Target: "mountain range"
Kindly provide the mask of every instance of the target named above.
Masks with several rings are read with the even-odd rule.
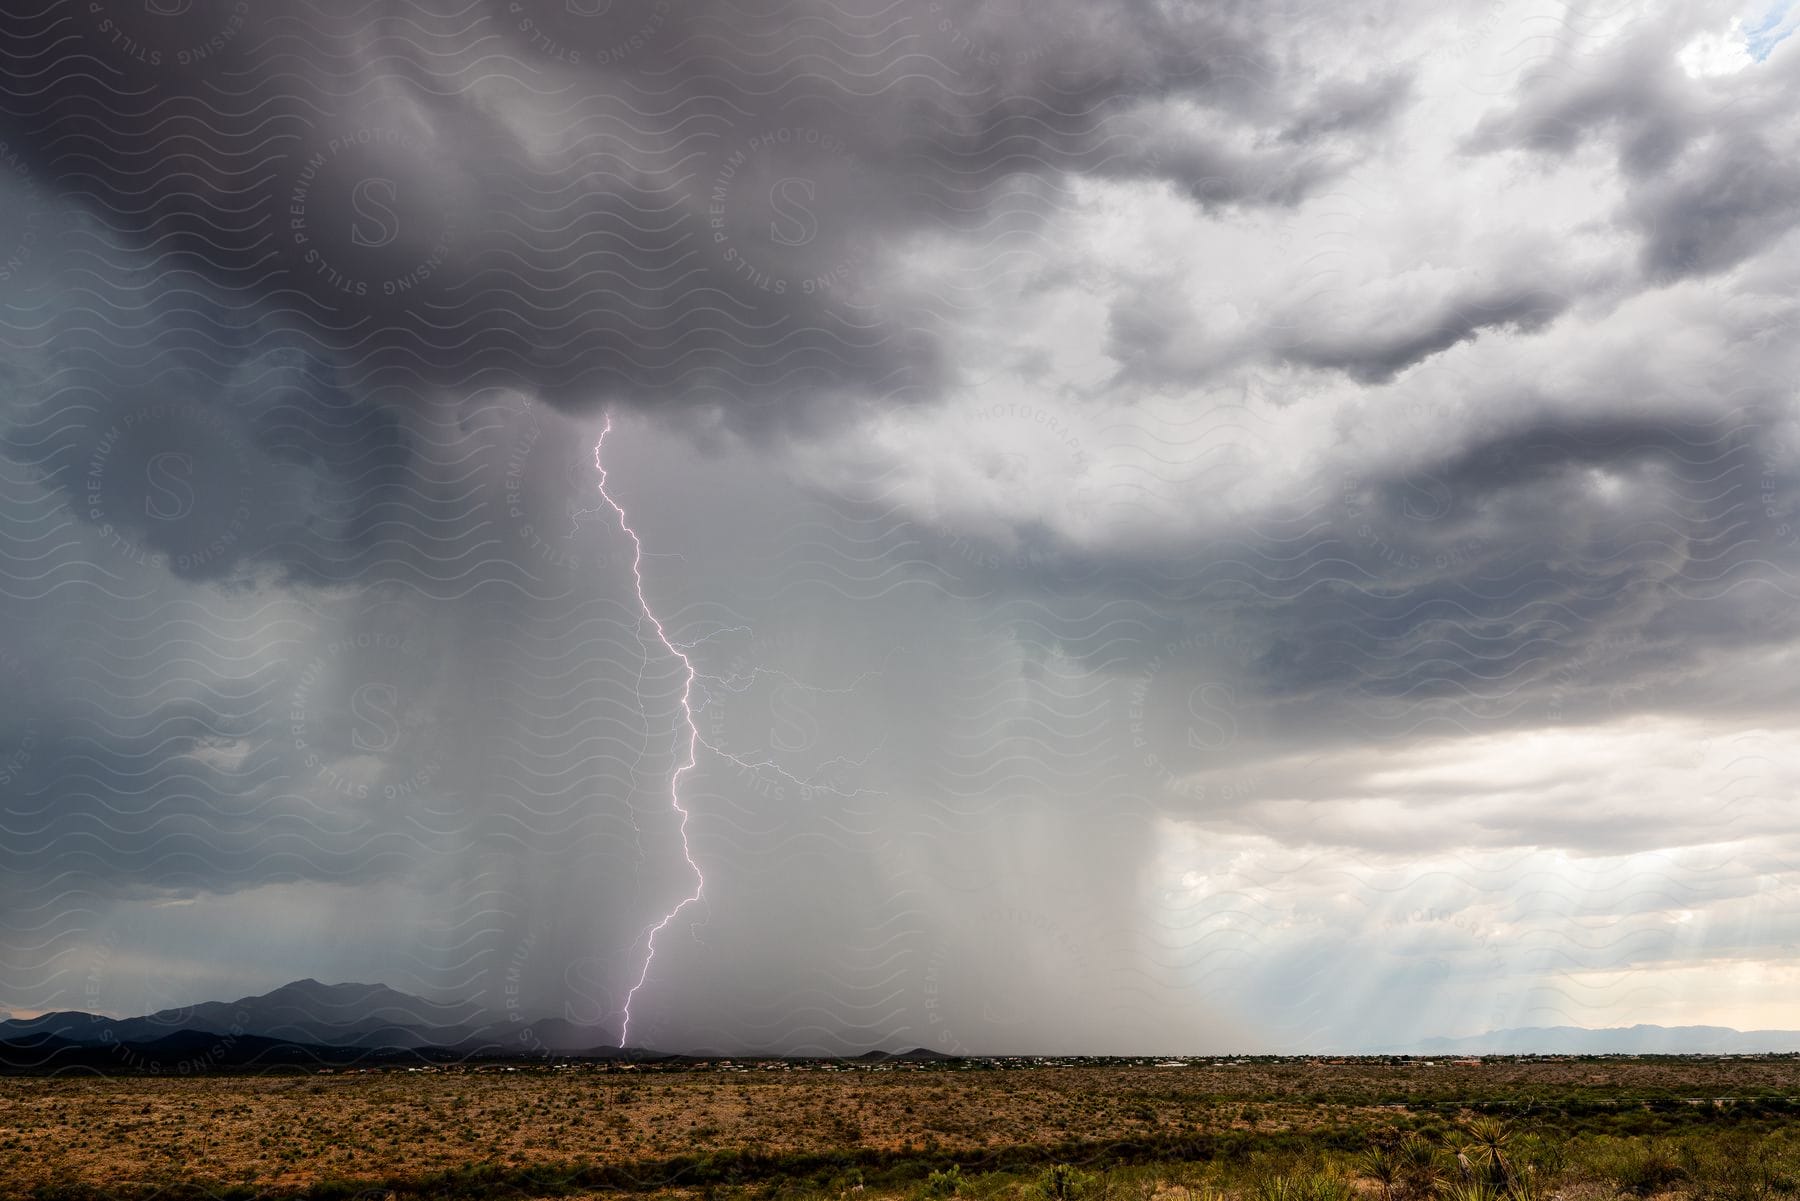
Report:
[[[1475,1054],[1739,1054],[1800,1052],[1800,1030],[1762,1030],[1742,1031],[1727,1027],[1695,1025],[1670,1027],[1640,1024],[1627,1027],[1591,1028],[1568,1026],[1507,1028],[1467,1037],[1425,1039],[1402,1048],[1403,1053],[1422,1055]]]
[[[331,985],[304,978],[263,994],[226,1002],[205,1002],[130,1018],[113,1018],[74,1010],[0,1020],[0,1071],[37,1073],[73,1069],[102,1073],[135,1072],[193,1073],[217,1069],[397,1063],[448,1063],[471,1059],[552,1056],[632,1060],[685,1058],[609,1042],[609,1028],[511,1012],[496,1012],[470,1002],[433,1002],[378,984],[347,983]],[[872,1051],[859,1058],[867,1060],[948,1058],[940,1053],[921,1048],[899,1053]]]
[[[343,1064],[373,1062],[448,1062],[471,1058],[570,1055],[586,1058],[647,1058],[657,1053],[610,1043],[607,1029],[558,1019],[490,1010],[471,1002],[433,1002],[378,984],[347,983],[330,985],[306,978],[257,996],[195,1004],[130,1018],[111,1018],[75,1010],[0,1020],[0,1070],[190,1071],[296,1064]],[[1424,1056],[1492,1054],[1743,1054],[1800,1051],[1800,1031],[1770,1030],[1744,1031],[1717,1026],[1639,1026],[1598,1029],[1567,1026],[1509,1028],[1469,1037],[1425,1039],[1384,1052]],[[922,1049],[904,1054],[906,1058],[942,1057]]]
[[[156,1064],[227,1066],[290,1061],[346,1062],[410,1052],[414,1058],[443,1059],[501,1055],[578,1054],[589,1057],[642,1056],[609,1043],[606,1029],[556,1019],[492,1012],[472,1003],[436,1003],[377,984],[325,984],[305,978],[260,995],[167,1009],[143,1016],[118,1019],[77,1011],[61,1011],[0,1021],[0,1063],[9,1066]]]

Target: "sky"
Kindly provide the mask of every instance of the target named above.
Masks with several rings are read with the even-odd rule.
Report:
[[[631,1042],[678,1051],[1159,1053],[1370,1048],[1510,1026],[1670,1023],[1792,1028],[1800,968],[1797,312],[1800,308],[1800,15],[1781,4],[1076,0],[322,0],[137,0],[7,14],[0,37],[0,1010],[134,1013],[312,979],[361,981],[618,1028],[631,995]]]

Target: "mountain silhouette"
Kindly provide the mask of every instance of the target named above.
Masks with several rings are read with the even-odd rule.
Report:
[[[474,1002],[430,1001],[377,983],[327,984],[308,978],[234,1001],[210,1001],[117,1019],[75,1010],[0,1020],[0,1070],[35,1072],[79,1067],[102,1072],[153,1071],[406,1061],[443,1062],[480,1057],[580,1056],[587,1058],[646,1058],[657,1053],[612,1044],[609,1029],[552,1017],[489,1010]],[[1800,1052],[1800,1031],[1641,1025],[1598,1029],[1569,1026],[1506,1028],[1468,1037],[1430,1038],[1380,1051],[1424,1056],[1492,1054],[1742,1054]],[[923,1047],[902,1053],[870,1051],[862,1060],[935,1060],[949,1057]]]
[[[1693,1025],[1670,1027],[1640,1024],[1627,1027],[1591,1028],[1568,1026],[1509,1028],[1469,1037],[1424,1039],[1402,1049],[1408,1053],[1428,1055],[1441,1054],[1742,1054],[1800,1052],[1800,1030],[1742,1030],[1726,1027]]]
[[[129,1062],[136,1053],[151,1062],[194,1060],[204,1065],[219,1056],[235,1064],[251,1055],[266,1058],[277,1048],[364,1052],[431,1051],[460,1056],[570,1054],[614,1056],[626,1053],[609,1042],[607,1029],[554,1018],[497,1013],[472,1002],[435,1002],[377,984],[349,983],[330,985],[304,978],[263,994],[226,1001],[210,1001],[121,1020],[73,1010],[0,1021],[0,1042],[11,1048],[5,1062],[16,1066],[35,1055],[71,1056],[71,1049],[102,1049],[113,1063]],[[342,1061],[343,1055],[327,1055],[319,1060]]]

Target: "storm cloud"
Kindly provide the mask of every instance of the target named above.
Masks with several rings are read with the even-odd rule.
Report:
[[[1791,818],[1795,570],[1796,56],[1786,14],[1734,8],[1269,5],[956,1],[869,5],[486,0],[471,6],[68,3],[0,18],[8,81],[0,90],[0,619],[8,628],[0,718],[0,1007],[139,1012],[316,976],[617,1023],[655,923],[694,888],[671,793],[693,720],[699,755],[678,789],[705,892],[666,932],[634,1012],[633,1039],[668,1048],[1118,1051],[1366,1046],[1497,1026],[1669,1021],[1769,1027],[1788,980],[1796,832]]]

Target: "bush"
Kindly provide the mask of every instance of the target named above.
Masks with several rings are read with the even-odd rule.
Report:
[[[926,1195],[936,1198],[945,1198],[957,1195],[962,1182],[959,1165],[952,1165],[947,1171],[931,1171],[926,1184]]]
[[[1699,1201],[1770,1201],[1776,1194],[1794,1192],[1795,1181],[1783,1172],[1781,1161],[1772,1154],[1766,1142],[1741,1136],[1724,1136],[1696,1147],[1686,1147],[1682,1162],[1689,1178],[1698,1185],[1692,1190]]]
[[[1378,1188],[1382,1201],[1394,1201],[1401,1191],[1404,1184],[1399,1156],[1392,1148],[1384,1145],[1376,1145],[1365,1153],[1358,1165],[1362,1173],[1372,1179]]]
[[[1613,1175],[1621,1190],[1639,1196],[1646,1196],[1665,1191],[1688,1179],[1688,1173],[1678,1159],[1659,1143],[1653,1141],[1638,1145],[1633,1145],[1619,1162]]]
[[[1074,1201],[1086,1192],[1092,1183],[1092,1176],[1066,1164],[1055,1164],[1046,1168],[1034,1186],[1038,1195],[1050,1201]]]
[[[1252,1186],[1252,1194],[1256,1201],[1350,1201],[1354,1190],[1349,1180],[1336,1172],[1324,1171],[1295,1172],[1264,1176],[1257,1179]]]
[[[1447,1175],[1445,1158],[1441,1150],[1421,1134],[1411,1133],[1402,1141],[1395,1155],[1401,1194],[1411,1198],[1424,1198],[1433,1196]]]
[[[1500,1201],[1501,1195],[1492,1184],[1485,1180],[1478,1179],[1467,1181],[1453,1181],[1446,1185],[1439,1194],[1441,1201]]]

